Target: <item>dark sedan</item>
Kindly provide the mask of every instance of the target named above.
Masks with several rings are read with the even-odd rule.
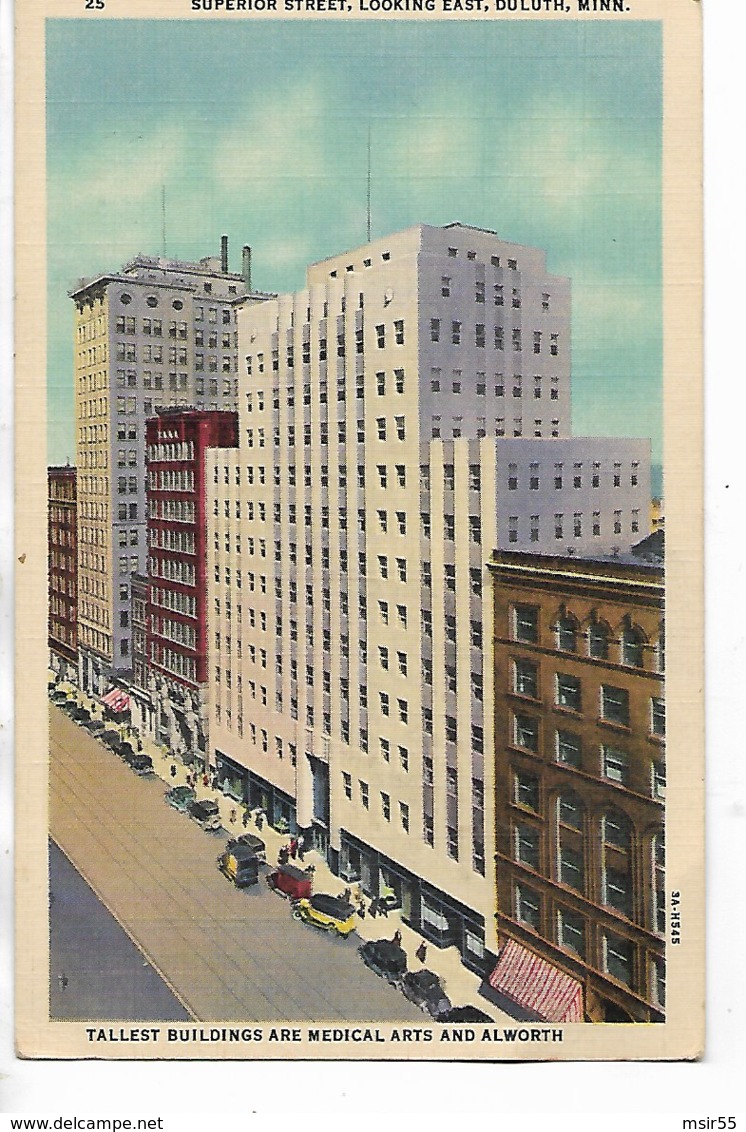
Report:
[[[403,994],[411,1001],[432,1017],[438,1020],[451,1009],[452,1005],[444,990],[441,980],[435,973],[425,969],[406,973],[399,982],[399,986]]]
[[[405,951],[397,944],[390,940],[381,939],[368,941],[360,946],[358,950],[365,964],[379,976],[386,979],[392,985],[396,984],[407,971],[407,961]]]

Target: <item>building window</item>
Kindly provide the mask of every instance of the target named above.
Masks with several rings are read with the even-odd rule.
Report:
[[[622,656],[622,664],[626,666],[639,668],[643,668],[643,637],[640,631],[633,627],[626,627],[622,634],[621,648]]]
[[[576,768],[581,767],[582,755],[581,741],[579,736],[571,732],[559,729],[556,733],[556,757],[558,762]]]
[[[609,933],[603,936],[603,959],[605,972],[627,986],[632,986],[632,963],[633,949],[630,941]]]
[[[530,810],[535,813],[539,813],[540,805],[539,779],[533,775],[523,772],[514,772],[514,802],[518,805]]]
[[[515,913],[516,919],[538,931],[540,927],[540,920],[541,902],[539,894],[528,886],[522,885],[515,885]]]
[[[409,807],[406,803],[399,801],[400,822],[403,830],[408,833],[410,826],[410,818]]]
[[[525,643],[538,644],[539,638],[539,607],[527,605],[516,605],[513,609],[513,633],[514,639]]]
[[[537,754],[539,747],[539,729],[538,720],[533,717],[527,716],[521,713],[515,713],[513,718],[514,726],[513,739],[516,745]]]
[[[582,708],[581,683],[580,679],[561,673],[556,673],[556,696],[555,701],[558,706],[571,711],[580,712]]]
[[[359,779],[360,800],[362,805],[366,810],[369,809],[369,789],[368,784]]]
[[[561,841],[559,846],[558,877],[561,883],[580,892],[584,892],[584,870],[582,850]]]
[[[627,690],[605,685],[601,685],[601,718],[605,721],[629,728],[630,719],[629,704],[629,694]]]
[[[666,794],[666,770],[665,763],[661,760],[653,760],[651,765],[652,795],[656,800],[664,801]]]
[[[536,870],[539,868],[540,850],[540,835],[538,829],[524,824],[520,824],[515,827],[514,834],[514,851],[516,860]]]
[[[514,661],[513,667],[514,683],[514,693],[534,699],[538,699],[538,669],[536,665],[522,659]]]
[[[608,626],[601,622],[594,622],[590,624],[588,631],[588,650],[589,654],[592,658],[604,660],[608,659],[609,651],[609,631]]]
[[[660,737],[665,737],[665,725],[666,721],[665,706],[665,700],[658,698],[651,698],[651,730],[652,734]]]
[[[566,652],[577,652],[577,636],[578,628],[576,620],[572,617],[568,616],[562,616],[557,621],[555,629],[556,635],[556,642],[558,650]]]
[[[384,820],[389,821],[391,816],[390,797],[387,793],[381,791],[381,809]]]
[[[605,745],[602,748],[602,764],[603,774],[605,778],[620,785],[627,785],[629,780],[629,757],[625,752],[613,747]]]
[[[582,958],[585,956],[585,922],[582,916],[561,907],[557,914],[557,921],[558,943],[562,948],[573,952]]]

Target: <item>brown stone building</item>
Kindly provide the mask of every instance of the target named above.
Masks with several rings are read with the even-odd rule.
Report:
[[[48,644],[50,651],[50,664],[60,678],[70,677],[76,680],[77,660],[77,515],[76,467],[68,466],[48,467]]]
[[[500,956],[490,981],[494,989],[522,1007],[528,1017],[584,1017],[595,1021],[662,1021],[665,1007],[664,761],[664,582],[662,565],[624,560],[601,561],[496,552],[490,565],[494,586],[495,674],[497,923]]]

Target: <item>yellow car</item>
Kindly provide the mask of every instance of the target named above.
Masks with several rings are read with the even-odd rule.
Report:
[[[340,897],[319,893],[300,900],[294,906],[293,914],[295,918],[330,932],[334,932],[345,939],[355,930],[354,908]]]

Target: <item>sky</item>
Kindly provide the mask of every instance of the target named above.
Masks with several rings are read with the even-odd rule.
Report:
[[[186,260],[219,253],[221,234],[229,235],[231,270],[240,271],[240,246],[253,247],[253,285],[269,292],[301,289],[307,264],[361,245],[366,239],[367,135],[371,129],[372,234],[374,238],[417,224],[465,223],[491,229],[507,240],[543,248],[550,272],[571,277],[573,294],[573,432],[577,435],[646,436],[653,440],[653,460],[660,462],[662,421],[661,230],[662,87],[660,25],[656,22],[466,20],[462,21],[256,20],[234,21],[51,20],[47,23],[48,463],[74,462],[72,363],[73,305],[67,293],[79,278],[117,269],[134,254],[162,254],[162,186],[166,195],[166,254]]]

